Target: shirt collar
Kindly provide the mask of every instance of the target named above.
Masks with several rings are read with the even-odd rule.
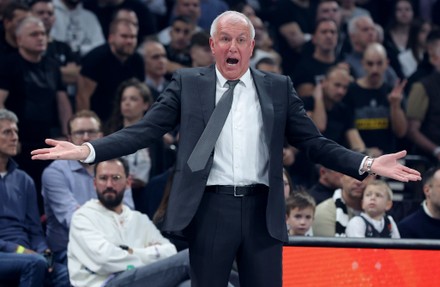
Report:
[[[251,87],[252,85],[252,78],[249,67],[246,72],[240,78],[240,83],[241,83],[246,87]],[[227,81],[227,79],[221,74],[216,65],[215,70],[216,68],[216,73],[217,79],[220,84],[221,87],[224,87]]]

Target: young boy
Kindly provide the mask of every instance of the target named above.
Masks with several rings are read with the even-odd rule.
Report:
[[[362,205],[363,212],[358,216],[353,217],[349,222],[346,229],[346,235],[349,237],[359,237],[363,238],[367,237],[388,238],[401,238],[395,222],[391,216],[387,216],[386,213],[392,206],[392,198],[393,196],[392,191],[386,182],[382,180],[375,180],[367,185],[363,194]]]
[[[306,192],[301,191],[292,193],[286,200],[286,222],[289,236],[302,236],[306,235],[310,236],[313,235],[311,228],[313,222],[315,209],[316,204],[312,196],[311,196]]]

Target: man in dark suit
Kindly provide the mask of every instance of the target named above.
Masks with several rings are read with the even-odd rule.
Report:
[[[101,161],[129,153],[149,145],[180,123],[180,139],[175,172],[164,229],[168,231],[182,231],[189,241],[192,286],[226,286],[233,259],[237,259],[241,286],[282,286],[282,243],[288,240],[284,217],[284,204],[282,170],[283,145],[285,137],[290,144],[304,150],[312,159],[330,168],[360,179],[364,178],[367,173],[374,173],[404,181],[421,179],[419,173],[397,163],[397,159],[405,156],[405,152],[387,155],[375,159],[350,151],[323,137],[306,114],[289,77],[265,73],[249,68],[249,62],[254,46],[254,29],[248,18],[241,13],[229,11],[218,16],[212,25],[210,43],[216,62],[215,67],[183,69],[176,72],[171,82],[150,110],[139,123],[99,140],[80,146],[65,142],[48,139],[46,143],[54,147],[33,151],[33,159],[75,159],[87,162]],[[218,118],[231,89],[223,86],[227,81],[230,87],[236,84],[232,105],[219,135],[208,135],[205,141],[205,133],[219,128],[209,119]],[[199,151],[199,147],[209,142],[209,138],[214,138],[216,146],[207,148],[208,153]],[[198,171],[199,159],[206,156],[207,160]]]

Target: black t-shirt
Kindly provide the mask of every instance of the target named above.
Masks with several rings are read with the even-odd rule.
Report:
[[[319,61],[312,57],[303,57],[300,61],[296,67],[295,71],[292,76],[292,80],[296,88],[302,84],[309,83],[315,85],[316,81],[316,77],[320,76],[320,77],[324,76],[328,69],[336,64],[336,61],[332,63],[326,63]]]
[[[377,147],[385,153],[396,152],[396,138],[392,130],[390,115],[390,106],[387,97],[392,88],[386,84],[377,89],[367,89],[363,88],[356,83],[352,83],[348,89],[347,95],[345,96],[343,101],[353,110],[354,114],[355,127],[359,130],[361,136],[367,147]]]
[[[112,112],[116,90],[121,83],[126,80],[134,77],[144,82],[144,65],[142,57],[137,53],[135,53],[124,62],[122,62],[114,56],[108,44],[104,44],[92,50],[83,58],[81,71],[80,74],[96,82],[97,86],[91,98],[90,102],[92,111],[95,111],[103,122],[107,121]]]
[[[327,114],[327,125],[326,130],[322,132],[324,136],[342,145],[346,145],[346,132],[349,130],[354,128],[353,114],[349,107],[343,102],[338,102],[333,106],[331,110],[326,110]],[[308,97],[303,97],[304,106],[305,110],[310,111],[314,110],[314,98],[310,96]]]
[[[75,62],[75,63],[79,63],[79,56],[74,53],[69,45],[63,42],[55,40],[51,40],[48,44],[48,46],[45,55],[52,58],[56,61],[57,61],[60,66],[64,66],[68,63]]]
[[[58,91],[65,91],[60,72],[59,65],[52,59],[45,57],[38,63],[28,62],[17,53],[7,58],[4,58],[0,63],[0,89],[10,92],[5,102],[5,107],[16,113],[19,119],[20,137],[22,141],[41,141],[48,137],[57,136],[53,134],[55,128],[59,127],[57,101],[56,99]]]

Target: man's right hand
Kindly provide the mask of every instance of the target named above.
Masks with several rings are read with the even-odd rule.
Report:
[[[45,143],[53,147],[45,148],[34,150],[31,153],[33,160],[54,160],[58,159],[71,160],[84,160],[89,156],[90,150],[87,145],[83,145],[79,146],[67,141],[59,141],[52,139],[46,139]]]

